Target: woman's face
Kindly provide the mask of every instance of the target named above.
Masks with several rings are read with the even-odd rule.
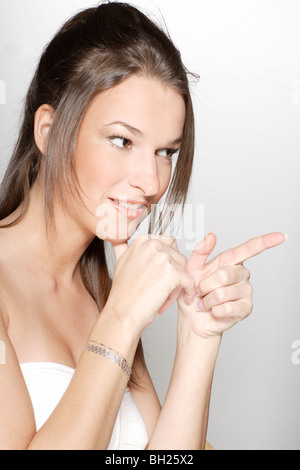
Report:
[[[157,204],[168,188],[172,171],[172,157],[180,148],[185,118],[185,106],[183,98],[172,88],[155,79],[138,76],[132,76],[121,84],[98,95],[94,100],[85,115],[79,131],[75,153],[75,170],[83,193],[82,198],[89,211],[82,209],[76,215],[79,222],[101,239],[113,242],[128,240],[134,233],[143,219],[150,213],[152,204]]]

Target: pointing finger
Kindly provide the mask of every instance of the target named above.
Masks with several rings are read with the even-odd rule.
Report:
[[[286,241],[287,237],[284,233],[270,233],[265,235],[254,238],[239,246],[228,250],[222,253],[209,262],[207,266],[210,266],[217,263],[218,267],[240,264],[249,259],[256,256],[266,250],[274,247],[281,244]]]

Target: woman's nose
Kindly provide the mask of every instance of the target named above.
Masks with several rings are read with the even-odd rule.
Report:
[[[135,160],[132,165],[131,169],[132,169],[129,181],[131,186],[138,188],[142,190],[145,196],[153,196],[157,194],[160,189],[160,185],[159,174],[155,155],[151,154],[152,155],[145,155]]]

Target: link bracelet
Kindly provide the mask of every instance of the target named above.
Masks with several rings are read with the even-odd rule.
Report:
[[[101,356],[108,358],[119,366],[128,379],[128,381],[130,380],[132,369],[124,357],[116,351],[109,347],[101,343],[92,340],[88,340],[84,348],[84,351],[92,352]]]

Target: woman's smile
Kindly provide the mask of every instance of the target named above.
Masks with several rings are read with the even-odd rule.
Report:
[[[113,206],[118,210],[120,214],[129,219],[130,219],[134,220],[139,218],[147,212],[147,208],[145,204],[140,204],[127,201],[125,200],[127,199],[121,200],[117,200],[111,199]]]

